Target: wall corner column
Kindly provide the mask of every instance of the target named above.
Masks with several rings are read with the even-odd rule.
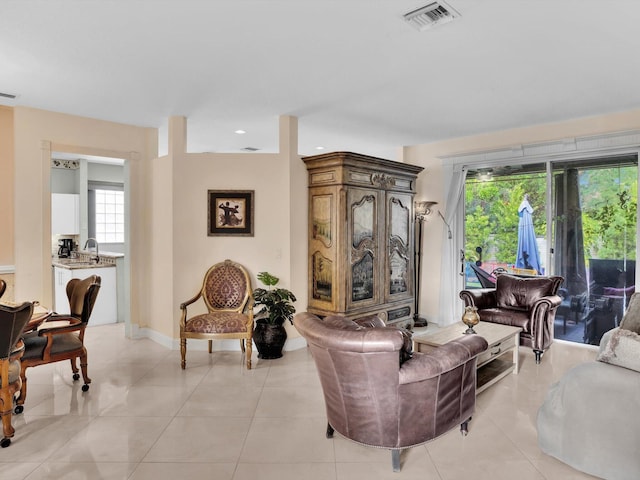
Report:
[[[187,122],[185,117],[181,116],[173,116],[169,118],[168,133],[168,151],[171,156],[183,154],[187,152]]]

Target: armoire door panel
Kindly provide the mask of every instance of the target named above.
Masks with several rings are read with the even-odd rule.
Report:
[[[347,193],[347,229],[349,241],[349,257],[348,262],[350,266],[347,276],[347,308],[359,308],[379,302],[380,273],[376,267],[379,263],[380,237],[378,229],[379,193],[375,190],[352,188]]]
[[[413,287],[413,247],[412,238],[413,226],[411,220],[413,210],[412,205],[412,196],[395,192],[387,192],[388,227],[386,241],[388,280],[385,291],[386,300],[408,297],[412,297]]]

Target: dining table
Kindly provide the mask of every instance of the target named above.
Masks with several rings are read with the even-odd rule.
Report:
[[[25,326],[23,330],[24,333],[30,332],[36,329],[54,313],[53,311],[41,305],[37,300],[33,302],[33,312],[30,319]],[[1,300],[0,304],[6,305],[11,307],[15,307],[22,304],[13,301]]]

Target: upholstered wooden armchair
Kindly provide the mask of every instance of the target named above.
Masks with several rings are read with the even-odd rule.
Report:
[[[11,423],[11,418],[13,407],[13,401],[15,393],[20,390],[21,385],[20,368],[20,359],[24,352],[24,344],[20,339],[24,328],[31,317],[33,310],[33,305],[30,301],[19,305],[12,306],[0,305],[0,414],[2,419],[3,437],[0,443],[1,448],[9,446],[15,431]]]
[[[239,264],[227,259],[223,262],[217,263],[206,272],[201,290],[193,297],[180,305],[181,312],[180,328],[181,366],[184,370],[186,366],[187,339],[203,339],[208,340],[208,351],[212,353],[212,339],[240,339],[240,347],[245,356],[247,369],[251,369],[252,340],[253,330],[253,302],[251,280],[245,268]],[[188,318],[187,307],[201,298],[204,300],[208,313],[198,315]]]
[[[335,431],[347,438],[363,445],[391,449],[393,470],[400,471],[400,450],[422,444],[439,436],[459,425],[464,435],[467,431],[467,424],[475,408],[476,394],[476,356],[487,348],[487,341],[478,335],[467,335],[446,344],[431,353],[414,353],[410,356],[411,340],[406,331],[394,327],[378,326],[368,321],[364,324],[338,316],[331,316],[322,320],[306,311],[294,316],[294,325],[307,342],[315,362],[323,390],[328,421],[327,437],[331,437]]]
[[[91,381],[87,373],[88,362],[87,357],[87,351],[84,345],[84,334],[100,288],[101,277],[97,275],[92,275],[84,279],[74,278],[67,283],[66,291],[70,306],[70,314],[61,315],[53,314],[36,330],[25,334],[23,338],[25,346],[25,351],[21,361],[21,373],[22,385],[15,412],[22,413],[27,393],[27,385],[26,370],[31,367],[66,360],[70,360],[74,380],[80,379],[76,359],[80,358],[80,366],[84,383],[81,390],[88,391]]]

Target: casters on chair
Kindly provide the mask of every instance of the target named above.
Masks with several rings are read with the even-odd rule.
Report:
[[[20,414],[22,413],[24,409],[23,405],[16,405],[14,411],[15,414]]]
[[[73,380],[76,381],[80,378],[80,375],[78,373],[74,373],[73,376]]]
[[[82,391],[85,392],[89,390],[89,386],[88,384],[84,384],[82,387]]]
[[[8,447],[11,443],[11,439],[9,438],[3,438],[0,442],[0,447],[4,448]]]

